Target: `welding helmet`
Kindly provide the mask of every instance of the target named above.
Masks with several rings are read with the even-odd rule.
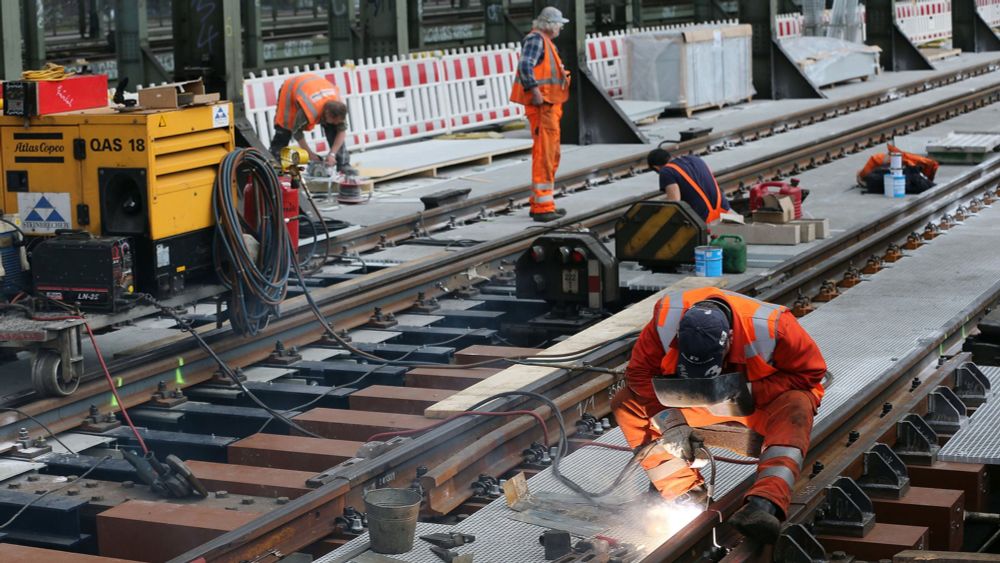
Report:
[[[711,299],[694,304],[683,315],[678,326],[677,345],[679,354],[676,373],[672,376],[653,378],[654,389],[660,402],[666,406],[675,407],[704,407],[716,416],[747,416],[755,410],[749,385],[744,374],[737,372],[723,373],[723,366],[732,341],[732,311],[723,300]]]

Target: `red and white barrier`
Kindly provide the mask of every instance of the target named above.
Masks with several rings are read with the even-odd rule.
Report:
[[[622,95],[622,39],[626,32],[617,32],[606,36],[597,34],[588,37],[586,43],[588,68],[605,90],[610,97],[619,99]]]
[[[952,34],[951,15],[951,0],[904,0],[896,2],[895,7],[896,22],[907,37],[915,44],[919,45],[950,38]]]
[[[1000,26],[1000,0],[977,0],[977,9],[984,20],[992,27],[996,27]]]
[[[792,13],[780,14],[776,16],[775,29],[776,35],[779,39],[802,36],[804,25],[804,14],[800,12]],[[864,4],[859,6],[861,25],[861,35],[863,39],[866,35],[865,12]],[[822,22],[828,26],[832,20],[832,14],[831,10],[824,10]]]
[[[481,47],[446,52],[440,59],[444,74],[448,105],[448,114],[452,130],[459,130],[510,121],[524,115],[524,106],[509,101],[509,95],[516,73],[519,49],[517,45],[512,44],[507,46]]]

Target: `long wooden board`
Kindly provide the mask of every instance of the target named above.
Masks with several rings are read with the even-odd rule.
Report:
[[[572,353],[642,328],[650,319],[656,302],[667,292],[708,286],[725,287],[726,278],[686,277],[659,292],[544,351],[543,355],[565,354]],[[531,383],[556,372],[558,368],[518,365],[514,365],[427,408],[423,414],[430,418],[444,418],[466,410],[476,403],[497,393],[522,389]]]

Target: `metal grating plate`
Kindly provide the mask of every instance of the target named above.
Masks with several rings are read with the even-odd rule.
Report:
[[[1000,426],[1000,401],[996,400],[1000,383],[1000,367],[990,366],[979,366],[990,381],[992,386],[987,402],[975,411],[965,426],[954,436],[947,443],[940,451],[938,456],[941,461],[949,461],[971,463],[996,464],[1000,463],[1000,435],[997,431]]]
[[[1000,260],[983,259],[995,254],[995,241],[1000,228],[1000,205],[985,210],[912,254],[920,258],[909,257],[894,264],[800,321],[821,348],[834,379],[816,417],[818,422],[843,408],[859,391],[893,366],[894,361],[920,345],[921,340],[939,335],[943,326],[984,293],[993,290],[1000,276]],[[454,527],[477,536],[477,542],[464,548],[476,554],[476,561],[517,562],[544,561],[536,539],[545,528],[505,518],[510,512],[500,498]],[[587,488],[596,489],[609,483],[628,458],[628,453],[586,447],[568,457],[563,466],[564,472]],[[643,508],[634,500],[627,505],[640,513],[611,517],[607,535],[652,549],[654,541],[634,524],[646,520]],[[720,464],[716,494],[723,495],[752,474],[754,467]],[[528,481],[532,492],[569,493],[546,469]],[[624,498],[636,497],[646,490],[649,483],[640,471],[617,493]],[[431,553],[419,551],[397,557],[408,562],[433,563],[439,560]],[[624,445],[624,438],[617,428],[600,441]]]

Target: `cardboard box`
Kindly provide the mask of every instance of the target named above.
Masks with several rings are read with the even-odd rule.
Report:
[[[799,219],[792,222],[795,223],[810,223],[814,225],[816,239],[824,239],[828,237],[830,233],[829,220],[824,218],[822,219]]]
[[[794,206],[791,197],[787,196],[772,194],[767,194],[762,199],[762,207],[756,210],[752,213],[752,217],[755,222],[772,223],[781,224],[791,222],[794,218]]]
[[[732,223],[719,223],[711,225],[709,229],[713,235],[733,234],[741,236],[747,244],[794,245],[801,243],[801,225],[758,223],[743,225]]]
[[[206,93],[202,79],[180,82],[142,89],[138,93],[138,103],[142,108],[151,109],[165,109],[176,108],[191,105],[202,105],[216,102],[221,98],[219,93]]]

